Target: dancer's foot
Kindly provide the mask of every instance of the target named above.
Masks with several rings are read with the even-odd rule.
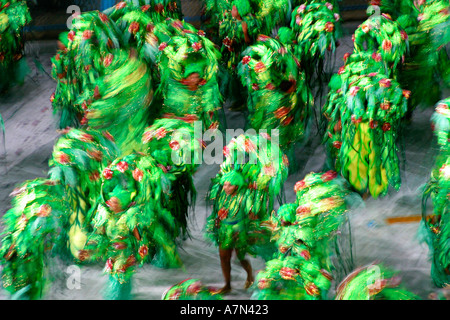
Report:
[[[255,280],[246,280],[244,287],[244,289],[248,289],[253,285],[254,281]]]
[[[223,287],[214,292],[216,294],[220,294],[224,295],[230,292],[231,291],[231,287],[227,285]]]

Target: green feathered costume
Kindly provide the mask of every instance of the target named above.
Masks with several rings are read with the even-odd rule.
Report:
[[[56,182],[41,178],[23,183],[13,191],[12,208],[7,211],[2,219],[6,226],[2,234],[2,246],[0,252],[2,267],[2,285],[11,295],[11,299],[38,299],[42,298],[46,284],[47,257],[51,254],[51,250],[58,241],[58,231],[64,223],[68,204],[66,202],[64,188]]]
[[[203,131],[210,129],[217,129],[219,125],[218,112],[222,106],[222,98],[219,88],[219,81],[218,77],[220,53],[209,39],[205,37],[203,32],[197,30],[191,25],[180,20],[167,19],[164,24],[157,25],[154,30],[158,45],[158,51],[154,57],[160,73],[160,83],[157,94],[161,95],[163,103],[162,110],[162,117],[182,118],[187,117],[195,117],[202,122]]]
[[[57,82],[55,93],[51,96],[51,100],[54,112],[60,119],[58,127],[62,129],[69,127],[84,125],[83,115],[94,98],[98,98],[98,88],[95,84],[97,80],[105,75],[105,71],[110,65],[113,59],[115,51],[123,47],[121,35],[114,22],[106,15],[97,11],[83,13],[74,19],[72,29],[68,32],[62,33],[59,38],[61,48],[52,60],[52,76]]]
[[[93,212],[91,221],[94,232],[89,235],[84,250],[90,259],[99,260],[105,262],[105,271],[110,277],[110,285],[114,285],[115,290],[109,290],[107,298],[129,298],[131,281],[136,266],[149,262],[158,266],[168,268],[181,266],[181,260],[177,252],[177,239],[186,227],[183,222],[176,218],[170,210],[175,204],[170,204],[172,197],[174,176],[162,169],[152,157],[138,154],[131,154],[122,158],[117,159],[103,171],[101,191],[97,208]]]
[[[259,35],[257,41],[243,52],[243,57],[237,69],[242,83],[248,93],[247,105],[248,111],[247,127],[257,131],[266,129],[269,134],[273,130],[278,130],[280,139],[280,149],[289,155],[295,143],[303,141],[308,137],[309,122],[314,102],[311,91],[306,82],[305,75],[301,70],[299,61],[288,48],[277,40],[263,35]]]
[[[241,54],[248,46],[253,44],[259,34],[271,35],[275,31],[277,27],[285,25],[286,20],[289,9],[289,2],[284,0],[273,0],[269,1],[253,0],[235,0],[231,1],[223,0],[205,0],[205,11],[204,15],[207,17],[203,27],[207,31],[208,35],[220,49],[222,56],[220,62],[220,84],[221,92],[225,99],[230,99],[233,108],[241,110],[247,98],[243,92],[246,89],[241,84],[236,73],[238,65],[241,60]]]
[[[30,197],[14,199],[13,207],[5,219],[7,225],[2,247],[5,285],[15,298],[39,299],[43,296],[46,256],[41,248],[47,247],[47,238],[52,252],[72,259],[77,263],[102,261],[109,278],[106,299],[130,299],[133,273],[136,267],[147,262],[162,267],[178,267],[182,264],[177,249],[180,242],[188,236],[187,215],[196,198],[192,176],[198,166],[197,162],[192,162],[185,156],[200,157],[203,143],[194,137],[194,120],[202,119],[206,128],[214,128],[220,99],[217,88],[217,51],[197,30],[187,23],[165,17],[161,22],[154,22],[146,3],[141,7],[123,1],[104,13],[96,11],[84,13],[74,19],[72,30],[60,36],[61,46],[53,61],[53,74],[57,82],[57,88],[51,99],[55,113],[60,113],[59,125],[62,135],[56,144],[50,161],[49,182],[56,190],[41,189],[27,182]],[[195,91],[189,92],[195,99],[186,109],[178,110],[177,100],[166,91],[175,88],[168,85],[168,79],[188,76],[196,71],[205,79]],[[50,216],[47,206],[36,214],[50,218],[34,220],[35,209],[43,205],[35,194],[39,190],[39,199],[47,195],[49,203],[53,200],[51,194],[58,195],[54,202],[61,201]],[[175,46],[189,56],[188,61],[172,55]],[[166,65],[183,69],[171,74],[166,72]],[[17,265],[29,254],[33,261],[29,264]],[[162,42],[168,44],[167,52],[160,50]],[[188,90],[183,88],[177,92],[178,96]],[[52,225],[47,228],[46,222],[51,221]]]
[[[361,193],[369,193],[374,198],[387,194],[390,185],[398,190],[401,183],[397,143],[398,132],[402,119],[408,111],[407,105],[411,92],[402,89],[396,80],[402,59],[407,49],[407,39],[398,25],[387,16],[382,15],[378,17],[371,17],[357,28],[354,35],[354,53],[344,55],[345,63],[331,79],[329,85],[330,90],[327,101],[322,110],[323,114],[328,121],[327,128],[323,141],[326,145],[330,168],[339,172],[348,180],[355,190]]]
[[[284,0],[273,0],[269,1],[251,0],[235,0],[231,1],[223,0],[205,0],[205,15],[210,19],[210,23],[205,26],[208,33],[212,33],[211,38],[220,46],[223,57],[223,62],[229,70],[233,71],[237,66],[240,59],[240,55],[247,45],[252,44],[260,33],[270,35],[276,26],[284,26],[289,8],[289,2]],[[248,39],[244,34],[242,27],[243,23],[247,24],[248,34]],[[237,9],[238,15],[233,16],[233,6]]]
[[[342,35],[342,28],[340,22],[340,17],[338,11],[338,6],[330,3],[316,2],[312,1],[300,5],[292,10],[290,27],[295,36],[293,47],[293,51],[296,56],[301,62],[303,68],[306,72],[308,82],[311,86],[316,79],[323,81],[325,57],[328,51],[334,54],[338,40]]]
[[[384,0],[379,3],[381,12],[391,14],[393,19],[400,24],[404,31],[402,36],[408,38],[409,42],[408,49],[403,66],[399,71],[399,81],[404,89],[411,91],[411,97],[409,105],[409,115],[417,106],[430,107],[434,105],[441,99],[442,89],[450,86],[450,63],[447,45],[450,41],[450,5],[447,1],[436,0],[418,1],[414,2],[401,0],[392,1]]]
[[[338,176],[336,172],[331,171],[323,173],[310,173],[302,180],[295,184],[296,202],[282,205],[277,212],[272,214],[267,224],[272,231],[272,241],[276,242],[278,251],[273,260],[267,262],[265,269],[258,273],[253,289],[252,299],[264,300],[268,299],[285,300],[314,300],[327,299],[328,293],[333,278],[332,273],[337,266],[334,266],[331,260],[333,240],[337,237],[338,232],[347,220],[347,211],[349,207],[354,205],[355,200],[350,197],[352,193],[346,181]]]
[[[22,84],[29,70],[26,60],[23,58],[24,48],[23,27],[31,22],[31,18],[26,1],[14,0],[0,2],[0,93],[8,88],[14,83]]]
[[[78,129],[68,129],[63,131],[56,143],[49,164],[49,176],[51,180],[59,183],[65,190],[65,201],[67,202],[66,223],[61,230],[61,239],[65,239],[64,250],[60,249],[64,257],[70,256],[80,261],[79,251],[83,249],[87,235],[90,230],[91,212],[96,207],[101,187],[101,172],[118,156],[120,151],[112,140],[111,135],[107,132],[89,131]]]
[[[96,130],[107,130],[114,138],[115,142],[123,154],[130,153],[136,151],[141,151],[142,146],[141,139],[142,133],[155,116],[150,114],[150,107],[153,97],[153,88],[151,70],[148,64],[138,57],[133,48],[129,51],[120,51],[110,56],[111,62],[106,70],[104,76],[95,80],[94,95],[87,103],[82,121],[83,125]]]
[[[354,44],[354,53],[362,53],[364,52],[371,53],[375,59],[383,63],[385,68],[383,72],[396,80],[402,62],[408,52],[409,43],[407,34],[397,21],[393,21],[391,17],[387,14],[382,13],[380,16],[374,15],[358,26],[353,36]]]
[[[270,136],[262,134],[258,135],[240,135],[232,140],[224,149],[225,160],[222,164],[219,172],[213,180],[209,197],[213,202],[213,211],[206,221],[205,230],[207,239],[211,240],[222,249],[236,249],[242,256],[246,253],[260,256],[266,259],[270,259],[273,253],[273,246],[269,243],[270,233],[260,222],[267,220],[274,208],[276,199],[280,196],[283,190],[283,184],[287,177],[289,164],[287,158],[278,147],[276,143],[272,143]],[[234,195],[227,195],[223,189],[223,185],[227,182],[238,188]]]
[[[450,248],[448,244],[448,238],[447,234],[449,226],[449,200],[448,195],[450,191],[450,152],[449,143],[450,121],[450,98],[439,101],[431,120],[434,128],[434,132],[439,148],[434,167],[432,171],[430,180],[425,187],[423,195],[423,207],[421,227],[419,231],[423,236],[423,240],[427,243],[430,250],[431,262],[431,276],[435,285],[439,287],[444,287],[449,284],[450,278],[449,270],[450,264]],[[427,214],[426,205],[428,199],[432,200],[432,214]]]
[[[38,299],[42,297],[46,282],[46,267],[49,255],[58,255],[76,262],[81,262],[80,251],[84,248],[87,238],[87,234],[92,230],[90,226],[90,213],[96,206],[98,196],[101,189],[101,171],[117,156],[118,151],[107,132],[84,131],[77,129],[65,130],[55,145],[50,162],[49,179],[39,179],[25,182],[13,192],[12,208],[5,214],[4,221],[6,227],[3,234],[1,251],[3,268],[4,286],[12,295],[12,299]]]
[[[162,300],[223,300],[222,296],[216,293],[214,288],[203,285],[201,281],[197,279],[188,278],[174,285],[165,291],[162,296]]]
[[[135,15],[137,10],[138,10],[146,14],[154,24],[164,21],[167,18],[182,19],[181,4],[180,0],[137,0],[139,1],[131,0],[127,0],[116,3],[118,4],[104,11],[104,13],[111,17],[114,21],[118,21],[119,17],[126,16],[129,12],[131,15]]]

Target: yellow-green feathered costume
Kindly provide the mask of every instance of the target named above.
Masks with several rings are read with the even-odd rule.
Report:
[[[28,71],[28,67],[27,63],[23,57],[24,51],[24,44],[23,27],[31,22],[31,18],[26,1],[16,0],[0,1],[0,93],[15,83],[22,84]]]

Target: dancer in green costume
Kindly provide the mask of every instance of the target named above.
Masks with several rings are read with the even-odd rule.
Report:
[[[177,20],[167,19],[164,25],[160,24],[155,27],[154,33],[158,41],[158,51],[155,56],[156,64],[160,72],[160,84],[156,94],[161,96],[163,103],[161,116],[174,118],[185,117],[193,117],[201,121],[204,130],[219,128],[219,111],[222,105],[222,98],[219,88],[219,78],[218,80],[220,54],[213,44],[203,33],[187,23]]]
[[[430,250],[431,264],[431,276],[433,281],[436,286],[441,287],[447,286],[450,280],[450,249],[448,244],[449,212],[449,200],[448,195],[450,191],[450,152],[449,143],[450,121],[450,99],[448,98],[438,102],[434,113],[431,119],[433,124],[435,137],[438,145],[438,152],[430,179],[424,190],[423,197],[423,206],[421,227],[419,231]],[[429,198],[432,202],[432,214],[427,213],[426,205]]]
[[[243,57],[237,69],[242,84],[247,90],[248,95],[247,104],[248,111],[247,128],[270,131],[275,129],[279,131],[281,150],[291,156],[295,143],[305,141],[308,135],[310,117],[314,101],[311,91],[307,83],[305,74],[300,68],[300,63],[287,46],[277,40],[263,35],[259,35],[257,41],[242,53]]]
[[[234,250],[247,274],[244,288],[248,289],[254,280],[251,264],[245,258],[245,254],[257,255],[269,260],[274,252],[274,248],[270,242],[270,233],[260,222],[267,220],[274,207],[276,197],[281,193],[284,181],[287,177],[288,165],[287,157],[270,140],[270,136],[264,135],[253,136],[240,135],[229,143],[224,150],[226,158],[218,175],[214,178],[209,199],[214,200],[213,211],[207,219],[205,228],[207,237],[213,241],[219,248],[219,253],[225,284],[218,292],[227,294],[231,289],[231,257]],[[248,162],[244,161],[246,154],[251,158]]]
[[[321,87],[323,81],[327,80],[326,73],[329,72],[329,68],[325,68],[326,58],[328,51],[331,55],[335,52],[338,40],[342,35],[341,19],[339,13],[339,6],[335,3],[316,1],[307,1],[293,9],[290,22],[290,28],[294,35],[293,51],[296,57],[300,60],[306,75],[308,84],[312,87],[314,83],[318,82]]]
[[[5,286],[11,293],[13,298],[39,299],[44,295],[46,263],[51,252],[80,264],[99,261],[104,263],[109,279],[105,297],[109,299],[127,299],[131,297],[132,277],[137,267],[147,262],[162,267],[178,267],[182,264],[177,250],[180,242],[188,236],[187,215],[196,198],[192,176],[200,162],[188,160],[199,156],[202,143],[194,137],[193,120],[202,119],[210,125],[216,120],[215,111],[221,95],[216,95],[216,52],[196,29],[184,22],[169,19],[153,24],[146,15],[146,8],[122,2],[104,13],[96,11],[84,13],[74,19],[73,29],[61,36],[61,47],[53,61],[57,88],[52,100],[55,112],[61,112],[59,124],[62,135],[56,144],[50,163],[49,180],[43,182],[56,190],[43,189],[36,197],[37,187],[31,183],[25,183],[26,197],[20,192],[5,217],[6,224],[1,251]],[[207,79],[192,91],[203,104],[201,109],[193,104],[171,116],[167,109],[173,111],[177,100],[169,95],[167,81],[177,76],[182,78],[196,72]],[[171,74],[164,73],[166,67],[181,62],[169,54],[174,46],[194,39],[191,33],[195,33],[195,41],[184,47],[190,58],[198,52],[195,68]],[[40,210],[42,199],[51,192],[58,196],[54,209],[45,206]],[[29,255],[32,259],[19,266],[21,259]],[[177,67],[188,69],[192,66],[184,62]],[[187,83],[177,94],[191,89]],[[161,43],[166,43],[167,53],[163,51]],[[192,44],[203,45],[201,50]]]
[[[252,299],[311,300],[327,299],[333,277],[333,273],[338,266],[332,263],[331,256],[335,252],[334,248],[335,242],[347,221],[347,211],[359,203],[359,196],[354,196],[345,180],[337,176],[336,172],[331,171],[323,173],[310,173],[302,180],[295,184],[296,202],[282,205],[277,212],[273,212],[267,223],[272,232],[272,239],[276,244],[278,250],[274,258],[266,263],[266,268],[258,273],[253,290]]]
[[[353,262],[351,258],[343,265],[345,258],[342,251],[336,249],[336,240],[343,236],[344,227],[348,222],[348,210],[353,210],[358,208],[362,202],[361,198],[351,191],[347,182],[332,171],[322,173],[310,173],[302,180],[295,184],[296,202],[282,205],[277,212],[272,214],[267,224],[272,228],[272,240],[276,242],[278,251],[274,258],[266,263],[265,269],[259,272],[253,287],[252,299],[263,300],[326,300],[330,299],[343,300],[367,300],[372,299],[403,300],[418,299],[419,297],[403,288],[400,284],[400,278],[396,273],[380,264],[375,264],[355,269],[346,276],[337,287],[335,297],[329,295],[333,279],[337,282],[336,275],[340,269],[353,268]]]
[[[0,92],[4,91],[14,83],[22,84],[28,71],[28,67],[27,63],[23,57],[24,51],[24,46],[23,27],[31,22],[31,18],[26,1],[16,0],[0,1]]]
[[[239,82],[236,69],[241,59],[241,54],[248,46],[253,44],[259,34],[271,35],[277,26],[281,26],[285,24],[286,19],[289,8],[289,2],[284,0],[269,1],[249,0],[235,0],[231,1],[221,0],[205,0],[205,15],[210,18],[209,22],[205,27],[212,40],[219,46],[222,54],[220,75],[221,79],[221,92],[224,97],[232,102],[231,108],[237,110],[242,110],[245,105],[246,98],[245,90]]]
[[[407,105],[411,92],[402,89],[397,80],[402,58],[406,52],[407,40],[399,24],[386,15],[370,18],[359,26],[354,35],[354,53],[344,55],[345,63],[331,79],[329,84],[330,90],[327,101],[322,111],[328,122],[324,139],[327,149],[330,168],[342,174],[359,193],[376,197],[387,194],[389,186],[399,189],[401,182],[397,144],[398,132],[402,119],[408,111]]]
[[[408,50],[405,55],[403,65],[399,70],[399,76],[398,80],[403,88],[411,91],[411,98],[408,107],[409,118],[416,107],[428,108],[436,104],[442,97],[443,88],[450,88],[450,65],[449,54],[447,45],[450,41],[450,4],[444,0],[422,0],[416,1],[390,0],[384,0],[377,3],[382,13],[390,14],[393,20],[397,21],[404,30],[403,36],[408,38]]]

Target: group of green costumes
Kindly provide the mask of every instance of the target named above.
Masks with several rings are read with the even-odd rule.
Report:
[[[436,285],[443,286],[447,283],[450,265],[446,234],[450,168],[448,162],[448,99],[440,101],[440,86],[450,84],[448,55],[444,46],[449,42],[450,5],[443,0],[422,1],[417,5],[405,1],[382,1],[378,4],[382,15],[371,15],[353,34],[354,50],[344,56],[344,66],[329,79],[327,65],[342,35],[338,2],[309,1],[205,0],[203,31],[182,20],[181,2],[165,0],[121,1],[103,12],[95,11],[83,13],[74,19],[72,29],[60,35],[58,52],[52,60],[56,91],[50,98],[61,134],[50,157],[48,177],[27,181],[14,190],[12,205],[3,218],[6,227],[2,237],[1,255],[3,287],[16,299],[39,299],[45,295],[46,265],[53,254],[81,264],[102,262],[109,277],[106,299],[126,299],[131,297],[133,274],[138,266],[148,263],[165,268],[181,267],[182,262],[177,249],[189,235],[188,216],[196,198],[193,176],[199,165],[205,143],[195,135],[195,123],[201,123],[202,132],[225,129],[223,103],[232,99],[245,105],[246,129],[254,129],[257,134],[246,133],[232,138],[223,149],[224,160],[217,175],[212,180],[208,196],[213,208],[205,223],[205,237],[223,249],[236,249],[241,260],[246,254],[263,257],[267,267],[259,272],[252,287],[252,299],[327,300],[338,266],[331,260],[340,231],[348,221],[347,212],[362,195],[376,198],[401,187],[398,143],[399,131],[405,120],[418,105],[437,104],[433,121],[440,148],[433,173],[423,196],[432,198],[434,211],[431,220],[424,212],[423,231],[433,253],[432,277]],[[334,299],[419,299],[402,287],[395,272],[380,264],[361,267],[345,277],[337,288]],[[316,111],[315,100],[327,84],[329,89],[326,102],[319,111],[327,157],[323,172],[311,173],[295,184],[296,202],[283,204],[285,180],[295,169],[295,148],[308,140]],[[0,74],[10,68],[21,68],[11,61],[24,49],[19,30],[30,20],[23,1],[10,1],[7,6],[0,2]],[[162,299],[223,299],[198,279],[187,279],[166,290]],[[420,88],[421,75],[429,75],[432,95]],[[373,267],[379,268],[379,278],[368,278]],[[235,187],[235,192],[229,195],[223,186],[227,183]]]

